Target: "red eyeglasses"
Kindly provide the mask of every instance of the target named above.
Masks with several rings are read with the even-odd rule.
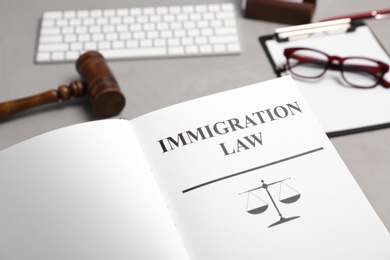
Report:
[[[323,52],[309,48],[287,48],[283,51],[286,58],[286,64],[279,68],[279,72],[290,71],[292,75],[308,79],[314,79],[323,76],[327,70],[340,70],[343,79],[350,85],[357,88],[373,88],[379,84],[387,88],[390,88],[390,82],[386,81],[383,77],[389,70],[389,65],[379,61],[363,57],[349,57],[343,58],[336,56],[330,56]]]

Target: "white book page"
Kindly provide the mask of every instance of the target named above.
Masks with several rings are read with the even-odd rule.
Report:
[[[387,231],[371,207],[314,117],[290,77],[284,77],[169,107],[135,119],[132,123],[152,166],[153,171],[169,205],[170,211],[183,236],[191,258],[196,260],[279,259],[390,259],[390,239]],[[298,106],[299,110],[286,104]]]
[[[157,259],[176,260],[188,259],[183,244],[171,219],[130,125],[127,120],[105,120],[68,127],[45,134],[0,152],[0,259],[5,260],[28,259],[95,259],[109,260],[130,259]]]

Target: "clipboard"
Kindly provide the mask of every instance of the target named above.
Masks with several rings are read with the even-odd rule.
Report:
[[[327,71],[324,76],[315,81],[306,81],[292,77],[317,118],[327,135],[331,137],[390,127],[390,90],[379,85],[370,89],[360,89],[348,86],[342,82],[340,71]],[[390,56],[366,23],[353,21],[348,18],[333,21],[294,26],[276,29],[274,34],[262,36],[258,39],[268,58],[275,73],[279,77],[287,74],[278,72],[278,67],[284,64],[286,59],[283,54],[284,48],[295,47],[305,47],[317,49],[328,54],[342,57],[353,56],[369,57],[390,64]],[[390,82],[390,71],[384,75],[386,80]]]

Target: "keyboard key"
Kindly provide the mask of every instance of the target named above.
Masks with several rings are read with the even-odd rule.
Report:
[[[238,52],[236,53],[240,52],[240,45],[237,43],[231,43],[227,45],[228,49],[228,51],[233,52]]]
[[[130,41],[126,41],[126,47],[129,48],[137,48],[139,45],[138,41],[134,40],[128,40]]]
[[[115,16],[115,10],[113,9],[107,9],[103,10],[103,16],[106,17],[111,17]]]
[[[67,43],[72,42],[76,42],[77,40],[77,35],[75,34],[68,34],[64,36],[64,42]]]
[[[196,44],[201,45],[206,44],[208,42],[206,37],[199,37],[195,38],[195,40]]]
[[[169,13],[174,14],[182,13],[181,12],[181,7],[179,6],[173,6],[169,7]]]
[[[80,10],[76,12],[76,17],[80,18],[84,18],[89,16],[89,11],[87,10]]]
[[[123,32],[119,33],[119,39],[122,40],[126,40],[131,39],[131,33],[129,32]]]
[[[156,13],[159,14],[164,14],[168,13],[168,7],[164,7],[166,6],[162,7],[157,7],[156,9]]]
[[[198,47],[195,45],[189,45],[191,46],[186,46],[185,48],[185,52],[188,54],[198,54]]]
[[[97,42],[87,42],[84,44],[84,48],[87,50],[96,50],[97,48]]]
[[[61,34],[65,35],[69,34],[73,34],[74,32],[74,27],[63,27],[61,33]]]
[[[103,15],[103,11],[99,9],[93,9],[95,10],[91,10],[90,15],[90,17],[95,18],[102,17]]]
[[[193,45],[194,43],[194,39],[189,37],[185,37],[187,38],[183,38],[182,41],[182,45],[186,46],[189,45]]]
[[[41,27],[54,27],[55,25],[55,20],[47,19],[49,20],[43,20],[41,24]]]
[[[209,10],[213,12],[216,12],[220,10],[220,6],[216,4],[212,4],[209,6]]]
[[[68,50],[68,46],[70,46],[66,43],[54,43],[52,44],[43,44],[39,45],[39,51],[43,52],[52,51],[64,51]]]
[[[221,5],[221,9],[225,11],[233,11],[234,9],[234,8],[233,4],[227,3]]]
[[[61,30],[59,29],[61,28],[42,28],[41,31],[41,35],[59,35]]]
[[[141,8],[131,8],[130,10],[130,14],[136,16],[143,14],[142,13],[142,12]]]
[[[74,26],[78,26],[82,25],[82,21],[81,19],[73,18],[75,19],[70,19],[69,21],[69,25]]]
[[[227,27],[229,28],[215,28],[215,34],[218,35],[235,35],[237,32],[236,28],[232,27]]]
[[[225,43],[238,42],[238,40],[237,36],[233,35],[234,36],[228,35],[226,36],[211,36],[209,39],[210,43]]]
[[[70,46],[70,50],[73,51],[79,51],[83,50],[83,44],[79,42],[74,42],[76,43],[71,43]]]
[[[120,16],[127,16],[129,14],[129,10],[126,8],[119,8],[121,9],[117,9],[117,15]]]
[[[168,50],[169,54],[172,55],[180,55],[184,54],[184,47],[182,46],[175,46],[173,47],[169,47]]]
[[[196,7],[195,5],[196,12],[203,13],[207,11],[207,6],[205,5],[197,5]]]
[[[152,40],[146,39],[145,40],[141,40],[140,42],[140,46],[143,47],[152,47],[153,43]]]
[[[76,16],[76,12],[74,11],[66,11],[64,12],[63,13],[63,17],[68,19],[71,18],[75,18]]]
[[[80,54],[79,52],[75,51],[70,51],[66,52],[65,60],[69,61],[70,60],[74,60],[78,58]]]
[[[164,48],[139,48],[137,49],[133,49],[113,50],[101,50],[100,53],[105,57],[109,59],[112,58],[117,58],[138,57],[144,57],[161,56],[166,54],[166,49]]]
[[[111,48],[111,43],[107,41],[102,41],[98,43],[98,49],[99,51],[106,50],[110,50]]]
[[[204,54],[207,53],[212,53],[212,46],[210,45],[201,45],[200,48],[200,53]]]
[[[180,40],[177,38],[172,38],[168,39],[168,45],[171,46],[176,46],[180,45]]]
[[[190,5],[188,6],[183,6],[182,10],[183,10],[184,13],[192,13],[196,10],[194,10],[194,6]]]
[[[38,53],[36,58],[37,62],[47,62],[51,60],[50,57],[50,52],[40,52],[42,53]]]
[[[40,43],[59,43],[63,41],[63,37],[60,35],[46,35],[48,36],[44,36],[40,38]]]
[[[217,44],[213,46],[213,50],[218,53],[225,52],[226,52],[226,46],[223,44]]]
[[[52,60],[55,61],[63,61],[65,58],[65,52],[53,52],[52,55]]]
[[[164,39],[158,39],[154,40],[154,46],[160,47],[162,46],[166,46],[166,40]]]
[[[116,49],[124,49],[125,47],[125,42],[123,41],[117,41],[113,42],[113,48]]]

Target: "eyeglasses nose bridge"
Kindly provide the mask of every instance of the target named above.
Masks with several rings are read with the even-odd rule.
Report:
[[[341,67],[343,62],[345,59],[338,56],[328,56],[328,66],[332,66]]]

